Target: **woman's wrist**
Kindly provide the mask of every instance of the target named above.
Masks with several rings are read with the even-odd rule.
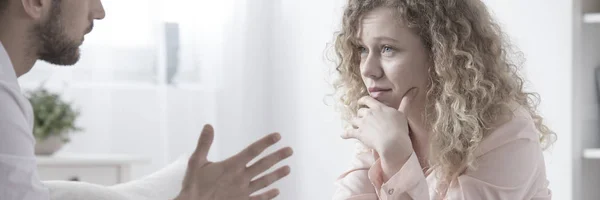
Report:
[[[399,172],[410,157],[412,153],[412,148],[403,148],[400,146],[396,146],[392,148],[387,148],[381,151],[380,152],[381,166],[383,174],[382,175],[383,181],[386,182],[394,175]]]

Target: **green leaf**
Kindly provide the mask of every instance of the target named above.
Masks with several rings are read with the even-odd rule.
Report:
[[[66,135],[84,130],[76,125],[76,121],[80,114],[79,110],[73,107],[72,103],[62,100],[60,94],[56,93],[53,93],[42,87],[38,87],[37,89],[26,92],[26,95],[32,106],[34,114],[34,126],[33,135],[39,140],[43,140],[54,135],[61,136],[68,140]]]

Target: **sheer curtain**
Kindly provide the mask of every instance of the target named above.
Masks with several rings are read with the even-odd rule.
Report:
[[[86,36],[86,41],[81,48],[82,56],[79,63],[70,67],[56,67],[41,61],[36,63],[31,72],[19,79],[24,89],[28,90],[43,84],[46,88],[63,94],[63,98],[74,103],[81,111],[78,123],[84,130],[71,136],[72,141],[58,153],[71,154],[129,154],[151,159],[150,164],[134,168],[132,176],[136,177],[146,174],[160,168],[166,161],[165,150],[167,146],[163,140],[167,125],[163,120],[166,110],[159,72],[161,65],[161,44],[159,38],[161,20],[159,14],[160,8],[157,4],[158,0],[130,0],[126,1],[104,0],[107,16],[104,20],[95,22],[94,32]]]
[[[236,141],[222,142],[220,148],[222,155],[229,155],[256,138],[269,132],[280,131],[284,138],[279,146],[292,146],[295,150],[295,155],[284,163],[292,166],[292,174],[276,185],[281,189],[281,199],[297,200],[308,199],[330,199],[335,189],[334,180],[349,166],[353,153],[354,142],[340,140],[341,122],[331,106],[325,105],[326,95],[331,92],[329,71],[333,65],[325,59],[326,45],[332,41],[342,10],[344,0],[326,1],[315,0],[293,1],[253,0],[236,0],[232,25],[226,32],[225,47],[224,55],[234,55],[239,59],[229,59],[225,56],[221,75],[217,116],[219,127],[227,137],[236,138]]]
[[[158,0],[132,0],[128,1],[106,0],[102,2],[107,9],[107,16],[105,20],[95,22],[95,27],[92,33],[86,36],[86,40],[82,46],[82,56],[79,63],[72,67],[55,67],[43,62],[38,62],[32,71],[21,79],[24,83],[34,83],[46,80],[49,84],[64,82],[85,84],[118,83],[126,83],[139,82],[148,84],[157,82],[157,71],[158,67],[157,56],[159,44],[157,39],[159,31],[159,16],[155,15],[158,7],[154,4]],[[134,6],[138,9],[130,9]]]
[[[72,135],[72,141],[58,153],[71,154],[128,154],[147,158],[150,162],[146,165],[134,166],[132,176],[139,177],[157,170],[182,154],[191,151],[195,146],[195,142],[204,123],[216,123],[216,99],[217,83],[223,58],[222,47],[224,29],[233,14],[225,7],[234,1],[218,1],[200,0],[194,1],[150,0],[103,0],[107,16],[104,20],[96,21],[94,31],[86,37],[86,42],[81,48],[83,54],[79,63],[71,67],[58,67],[39,61],[32,71],[20,79],[24,90],[29,90],[42,84],[49,89],[63,94],[63,98],[74,103],[83,112],[77,123],[85,130]],[[218,151],[212,153],[217,156]]]

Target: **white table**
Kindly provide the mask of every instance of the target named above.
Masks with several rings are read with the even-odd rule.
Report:
[[[76,154],[61,154],[54,156],[38,156],[37,158],[39,175],[42,180],[63,180],[80,181],[108,186],[111,185],[127,182],[131,179],[131,169],[132,165],[138,165],[148,163],[150,160],[143,158],[134,156],[122,155],[102,155]]]

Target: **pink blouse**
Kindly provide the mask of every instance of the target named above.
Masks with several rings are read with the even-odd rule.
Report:
[[[551,192],[548,188],[549,183],[546,178],[545,164],[537,130],[531,117],[524,109],[517,109],[512,120],[496,129],[482,141],[476,153],[476,162],[478,166],[476,170],[467,169],[459,176],[452,181],[443,199],[452,200],[551,200]],[[407,200],[411,199],[418,200],[441,199],[440,194],[434,191],[437,182],[435,170],[426,177],[414,152],[401,169],[386,182],[381,181],[382,169],[379,160],[375,160],[371,152],[357,153],[351,169],[343,174],[336,182],[337,190],[334,195],[333,200]]]

